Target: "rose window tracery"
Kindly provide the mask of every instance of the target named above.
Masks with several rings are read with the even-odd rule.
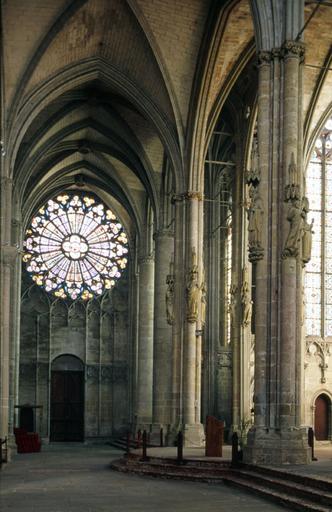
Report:
[[[80,195],[68,192],[49,200],[38,212],[26,233],[23,261],[36,284],[44,287],[46,291],[52,292],[58,297],[75,299],[79,298],[88,299],[96,295],[101,295],[105,289],[112,288],[126,266],[128,249],[127,237],[121,224],[112,211],[108,209],[97,199],[91,195],[84,194]]]

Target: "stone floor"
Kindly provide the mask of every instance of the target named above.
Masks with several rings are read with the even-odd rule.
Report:
[[[4,467],[0,474],[0,512],[166,512],[239,512],[273,512],[288,510],[256,497],[220,484],[214,485],[156,479],[123,474],[112,471],[107,467],[110,461],[121,456],[122,452],[108,446],[94,446],[56,444],[43,447],[43,452],[34,454],[15,455],[12,462]]]

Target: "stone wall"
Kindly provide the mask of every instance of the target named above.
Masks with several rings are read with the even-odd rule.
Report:
[[[131,361],[129,341],[128,287],[127,280],[125,275],[114,289],[104,294],[100,299],[87,302],[79,301],[68,303],[62,300],[57,300],[43,292],[35,285],[28,287],[23,294],[21,316],[20,364],[19,387],[19,405],[27,403],[43,406],[41,421],[37,421],[37,428],[45,439],[49,437],[50,395],[51,369],[53,360],[63,354],[73,355],[83,360],[85,377],[84,424],[85,439],[106,438],[127,429],[130,422],[130,398],[129,377],[131,370]]]
[[[332,341],[322,339],[318,337],[308,336],[306,340],[306,346],[305,361],[304,365],[305,369],[305,424],[314,427],[315,405],[316,398],[322,393],[332,400],[332,367],[329,363],[329,359],[332,352]],[[332,423],[332,418],[330,418],[330,428]]]

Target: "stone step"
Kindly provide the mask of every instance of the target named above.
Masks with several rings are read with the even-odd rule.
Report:
[[[318,478],[314,476],[301,475],[301,474],[290,472],[286,470],[280,470],[269,467],[263,466],[256,466],[244,463],[240,463],[237,467],[242,470],[245,470],[266,476],[268,475],[277,478],[286,479],[290,481],[332,493],[332,482],[323,478]]]
[[[271,468],[259,467],[244,464],[240,464],[235,468],[231,466],[230,462],[199,461],[195,460],[186,461],[182,464],[177,464],[173,459],[151,458],[147,461],[141,461],[139,454],[135,454],[111,463],[111,468],[124,472],[131,472],[135,474],[155,477],[168,478],[214,483],[225,483],[239,487],[249,492],[253,492],[295,510],[319,512],[332,511],[332,500],[331,483],[327,481],[323,482],[326,488],[319,487],[320,480],[286,472]]]
[[[299,497],[294,493],[290,495],[288,492],[276,491],[278,490],[268,488],[264,485],[256,483],[252,481],[248,481],[238,476],[233,475],[224,477],[224,482],[241,489],[256,494],[269,500],[271,500],[292,510],[304,512],[331,512],[331,507],[320,503],[316,503],[310,500]]]
[[[308,484],[308,482],[304,483],[288,479],[288,475],[283,474],[282,477],[268,474],[263,474],[254,470],[244,470],[240,469],[230,473],[230,479],[234,475],[236,478],[240,478],[248,482],[252,482],[256,484],[261,485],[269,489],[274,489],[278,491],[284,492],[289,495],[295,494],[298,497],[328,506],[332,509],[332,493],[325,490],[318,489],[314,486]],[[282,472],[278,472],[279,475]]]

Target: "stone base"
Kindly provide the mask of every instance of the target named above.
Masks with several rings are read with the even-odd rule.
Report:
[[[167,437],[167,435],[170,427],[171,426],[162,424],[156,423],[152,423],[154,424],[150,424],[147,430],[149,433],[151,445],[152,444],[160,446],[160,440],[161,442],[160,433],[161,429],[163,429],[163,446],[168,446]]]
[[[248,432],[247,445],[244,449],[243,458],[244,462],[253,464],[262,465],[300,464],[309,464],[311,461],[311,450],[308,444],[308,437],[306,428],[294,428],[286,430],[269,429],[261,428],[253,428]]]
[[[203,424],[200,423],[196,424],[183,424],[183,438],[184,446],[189,447],[201,447],[205,446],[205,434]]]

